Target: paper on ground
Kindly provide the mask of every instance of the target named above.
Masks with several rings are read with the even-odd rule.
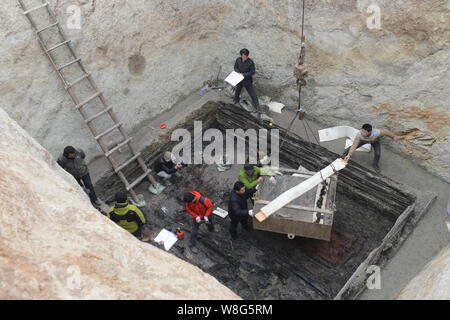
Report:
[[[225,79],[225,83],[226,82],[232,85],[232,86],[236,86],[238,84],[243,80],[244,80],[244,76],[234,71]]]
[[[322,181],[327,179],[334,174],[333,166],[336,171],[341,170],[346,167],[346,163],[341,159],[336,159],[333,163],[315,174],[313,176],[294,187],[288,190],[282,194],[265,206],[261,208],[261,212],[267,217],[268,217],[283,207],[310,190],[319,185]]]
[[[159,242],[163,241],[164,243],[164,249],[168,252],[171,248],[177,241],[178,240],[176,235],[169,231],[165,229],[162,229],[160,233],[158,235],[154,240],[155,242]]]
[[[223,218],[226,218],[228,216],[228,212],[223,209],[222,209],[218,207],[219,208],[217,208],[212,212],[215,214]]]
[[[349,126],[338,126],[329,128],[318,131],[319,135],[320,142],[336,140],[342,138],[347,138],[345,148],[346,149],[352,145],[355,138],[359,131],[359,130]],[[371,144],[366,144],[356,150],[357,151],[371,152]]]
[[[272,102],[274,101],[270,102],[266,105],[268,106],[270,111],[277,113],[282,113],[282,109],[286,106],[284,104],[277,102]]]

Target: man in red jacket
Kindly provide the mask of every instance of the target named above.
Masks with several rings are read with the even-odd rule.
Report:
[[[211,201],[207,197],[203,196],[197,191],[193,191],[188,193],[185,193],[183,198],[187,212],[190,214],[193,219],[193,226],[189,246],[194,253],[198,250],[195,248],[197,237],[198,237],[199,227],[202,222],[206,223],[210,232],[214,231],[211,213],[213,209],[213,205]]]

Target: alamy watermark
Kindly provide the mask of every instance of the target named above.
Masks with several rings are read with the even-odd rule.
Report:
[[[380,267],[375,265],[372,265],[367,268],[366,273],[371,275],[367,278],[366,283],[366,285],[369,290],[377,290],[381,289],[381,271]]]
[[[225,134],[221,131],[217,129],[208,129],[203,132],[203,125],[201,121],[195,121],[193,135],[186,129],[180,128],[173,131],[171,138],[171,142],[180,142],[172,150],[173,155],[179,160],[186,164],[227,164],[225,165],[250,163],[256,164],[265,157],[269,156],[270,149],[270,161],[272,166],[279,167],[279,129],[273,129],[269,130],[265,129],[226,129]],[[204,146],[205,142],[210,144]]]
[[[371,30],[380,30],[381,28],[381,9],[378,5],[374,4],[372,4],[367,8],[366,12],[371,15],[367,18],[366,23],[367,27]]]

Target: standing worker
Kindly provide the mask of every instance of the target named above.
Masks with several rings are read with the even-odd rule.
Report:
[[[64,150],[63,154],[58,158],[57,163],[65,170],[72,175],[81,186],[86,188],[89,192],[89,197],[92,204],[97,207],[101,205],[98,199],[94,189],[85,159],[85,155],[84,151],[80,149],[76,149],[71,146],[67,146]]]
[[[211,201],[207,197],[203,196],[197,191],[192,191],[184,194],[183,200],[185,204],[186,211],[191,215],[192,219],[192,230],[189,247],[195,254],[199,251],[195,248],[197,237],[198,237],[199,227],[202,222],[206,223],[209,231],[212,232],[214,231],[213,221],[211,215],[213,209],[213,205]]]
[[[238,181],[235,184],[231,193],[229,202],[228,209],[229,216],[231,220],[230,228],[230,232],[232,239],[237,239],[237,227],[240,222],[242,226],[246,231],[251,231],[252,229],[248,222],[249,217],[253,216],[253,210],[249,210],[247,200],[256,192],[256,188],[249,189],[247,190],[242,182]]]
[[[115,203],[114,207],[110,208],[109,212],[107,213],[107,217],[126,230],[131,233],[136,237],[141,237],[141,233],[142,227],[146,222],[145,216],[142,212],[137,206],[133,205],[128,202],[127,194],[124,192],[118,192],[115,196]]]
[[[366,144],[371,144],[374,151],[374,155],[373,166],[376,171],[380,173],[379,162],[381,154],[381,148],[379,139],[384,136],[388,136],[394,141],[398,140],[395,133],[389,130],[381,130],[373,128],[371,124],[364,124],[359,132],[355,138],[352,146],[346,149],[343,155],[345,161],[348,162],[351,158],[355,150]]]
[[[242,49],[240,52],[240,57],[236,59],[234,71],[241,74],[245,77],[236,87],[235,95],[234,99],[234,103],[239,103],[241,91],[244,86],[251,97],[253,107],[258,108],[259,106],[259,101],[253,86],[253,76],[256,72],[255,67],[253,60],[249,58],[249,49]]]

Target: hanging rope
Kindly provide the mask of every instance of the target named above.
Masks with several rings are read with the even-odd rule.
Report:
[[[297,83],[299,87],[299,91],[298,108],[297,112],[288,127],[285,135],[281,143],[280,148],[282,148],[288,134],[289,134],[293,124],[296,118],[300,116],[305,111],[301,108],[302,104],[301,105],[302,87],[307,84],[303,77],[306,76],[306,71],[303,67],[305,58],[306,51],[305,53],[304,36],[304,30],[305,8],[305,0],[303,0],[302,11],[301,37],[301,50],[299,58],[299,62],[296,66],[294,73],[294,75],[297,79]]]
[[[306,77],[307,73],[305,62],[306,49],[305,48],[304,28],[305,10],[305,0],[303,0],[302,11],[301,42],[301,50],[298,63],[295,67],[294,75],[297,79],[297,84],[299,87],[298,91],[299,93],[298,105],[298,109],[294,117],[290,123],[288,127],[284,137],[281,142],[280,149],[282,149],[287,136],[291,131],[292,126],[295,121],[297,117],[302,121],[305,131],[306,137],[312,149],[313,147],[310,139],[309,138],[308,130],[311,132],[317,144],[320,145],[320,142],[314,133],[305,117],[307,112],[302,108],[302,87],[306,85],[306,80],[303,78]],[[321,176],[322,182],[325,187],[327,183],[323,176],[321,171],[319,171]],[[330,165],[335,174],[339,173],[338,172],[331,161]]]

